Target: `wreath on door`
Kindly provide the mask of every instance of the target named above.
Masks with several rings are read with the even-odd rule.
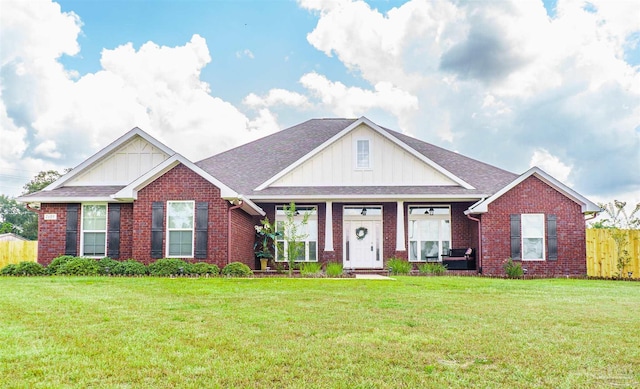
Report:
[[[355,231],[357,239],[360,240],[364,239],[368,232],[368,229],[364,227],[357,227]]]

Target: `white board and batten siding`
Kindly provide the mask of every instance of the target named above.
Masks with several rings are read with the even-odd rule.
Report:
[[[170,157],[167,153],[159,149],[140,136],[135,136],[130,140],[123,144],[117,149],[108,154],[105,158],[97,162],[85,172],[74,178],[64,185],[71,186],[96,185],[126,185],[133,181]]]
[[[300,186],[454,186],[458,184],[404,149],[397,144],[365,125],[360,125],[337,140],[268,186],[277,187]],[[360,139],[368,139],[369,143],[371,163],[369,169],[356,169],[356,142]]]

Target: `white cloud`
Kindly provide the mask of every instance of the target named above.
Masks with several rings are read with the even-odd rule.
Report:
[[[250,59],[254,59],[255,57],[252,51],[248,49],[244,49],[244,50],[236,52],[236,57],[240,59],[241,58],[245,57]]]
[[[640,190],[640,177],[634,173],[640,170],[640,69],[624,62],[624,52],[637,44],[640,28],[637,7],[631,2],[592,1],[590,10],[582,0],[558,0],[556,17],[550,19],[540,1],[465,2],[413,0],[383,14],[361,1],[300,1],[300,5],[316,13],[319,18],[317,25],[307,38],[310,44],[327,55],[336,57],[374,87],[384,82],[417,99],[418,110],[398,109],[395,99],[380,100],[379,108],[395,115],[401,128],[422,139],[449,147],[517,172],[525,171],[530,161],[522,157],[529,155],[586,194],[609,194]],[[348,113],[365,110],[371,107],[343,97],[350,87],[316,74],[308,88],[330,107],[346,104]]]
[[[200,78],[202,69],[212,60],[205,39],[198,35],[182,46],[169,47],[147,42],[137,49],[130,43],[101,51],[101,70],[78,77],[77,73],[64,68],[59,61],[61,54],[76,55],[79,49],[77,40],[81,25],[78,16],[72,13],[62,13],[58,5],[49,1],[3,2],[0,24],[3,51],[1,77],[3,87],[1,96],[3,145],[0,166],[13,166],[11,159],[21,159],[27,166],[31,160],[36,171],[48,168],[59,169],[75,165],[134,126],[142,128],[194,161],[267,133],[254,127],[260,122],[271,132],[276,125],[275,119],[261,112],[253,122],[234,106],[211,94],[210,86]],[[11,149],[5,151],[5,139],[11,140]],[[252,58],[252,53],[246,49],[242,54]]]
[[[253,108],[260,107],[268,107],[278,105],[282,105],[303,108],[308,107],[310,104],[306,96],[298,93],[289,91],[282,89],[275,88],[270,90],[263,98],[253,93],[249,94],[243,101],[244,104]]]
[[[530,167],[537,166],[555,178],[571,186],[571,182],[568,180],[573,166],[567,166],[557,157],[552,155],[548,150],[542,149],[535,149],[530,161]]]

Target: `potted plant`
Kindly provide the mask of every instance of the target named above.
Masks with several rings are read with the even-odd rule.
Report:
[[[276,231],[275,224],[270,222],[268,218],[266,217],[260,221],[261,225],[259,226],[255,226],[256,232],[256,241],[254,245],[255,256],[260,260],[261,266],[261,270],[267,270],[268,260],[273,258],[275,249],[275,242],[277,238],[281,236],[280,232]]]

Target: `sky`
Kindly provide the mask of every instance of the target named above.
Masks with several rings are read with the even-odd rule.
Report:
[[[640,203],[640,8],[635,1],[608,0],[392,1],[305,0],[293,1],[204,1],[0,0],[0,193],[12,196],[20,195],[23,185],[41,170],[73,168],[136,125],[193,162],[315,117],[366,117],[381,125],[516,173],[536,165],[595,202],[617,200]]]

